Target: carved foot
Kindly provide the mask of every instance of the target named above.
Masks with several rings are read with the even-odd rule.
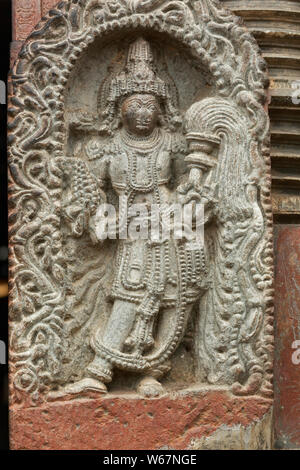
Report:
[[[104,383],[92,378],[86,378],[74,383],[66,385],[62,390],[54,391],[49,393],[48,397],[53,400],[65,397],[71,395],[76,395],[80,394],[84,392],[95,392],[98,394],[103,394],[107,393],[107,389]]]
[[[157,397],[163,394],[164,393],[164,389],[162,385],[162,384],[152,377],[144,377],[139,383],[137,389],[138,393],[143,396],[147,398]]]

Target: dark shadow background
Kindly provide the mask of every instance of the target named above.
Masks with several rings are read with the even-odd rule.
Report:
[[[0,280],[1,286],[5,286],[7,283],[7,184],[7,165],[6,142],[6,106],[0,103]],[[11,0],[0,0],[0,80],[7,82],[7,76],[9,69],[9,48],[12,35],[11,30]],[[7,381],[7,365],[0,364],[0,450],[8,449],[8,404]],[[7,322],[7,296],[3,295],[0,299],[0,339],[8,345],[7,331],[8,333]]]

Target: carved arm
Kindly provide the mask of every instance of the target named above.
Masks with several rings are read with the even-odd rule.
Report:
[[[203,204],[205,207],[205,212],[204,221],[207,222],[211,217],[211,210],[217,201],[214,199],[215,185],[207,186],[203,185],[204,173],[209,172],[217,165],[217,153],[221,140],[217,137],[211,134],[196,132],[188,132],[186,137],[188,144],[189,153],[184,159],[187,164],[189,171],[188,181],[177,188],[178,200],[183,204],[193,203],[196,204]]]

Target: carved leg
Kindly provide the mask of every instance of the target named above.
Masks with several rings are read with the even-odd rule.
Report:
[[[126,301],[116,300],[114,303],[111,314],[108,320],[104,333],[99,328],[95,335],[95,341],[93,341],[93,345],[97,344],[97,338],[107,347],[110,349],[114,349],[118,351],[122,351],[126,340],[130,334],[135,318],[136,304]],[[87,367],[87,371],[92,377],[96,378],[102,382],[107,383],[112,380],[113,368],[109,361],[101,357],[101,351],[97,351],[96,346],[93,346],[95,350],[95,357],[91,364]]]
[[[105,346],[121,351],[126,340],[132,328],[134,321],[136,305],[132,303],[118,300],[115,300],[114,304],[104,332],[100,329],[95,332],[95,339],[99,334],[99,338]],[[93,360],[87,367],[87,374],[88,376],[77,382],[72,384],[68,384],[62,389],[56,392],[51,393],[51,398],[56,398],[72,394],[76,395],[88,391],[103,393],[107,393],[106,383],[108,383],[112,380],[113,372],[113,366],[106,360],[95,350],[95,356]]]
[[[111,364],[107,361],[103,359],[96,354],[92,362],[91,362],[87,368],[87,373],[92,377],[99,380],[104,383],[108,383],[111,382],[112,378],[112,368]]]
[[[124,344],[130,333],[134,324],[135,316],[137,305],[131,302],[120,300],[116,300],[113,305],[112,311],[107,323],[104,334],[99,330],[97,331],[96,335],[100,335],[100,339],[102,337],[103,344],[110,348],[122,351]]]

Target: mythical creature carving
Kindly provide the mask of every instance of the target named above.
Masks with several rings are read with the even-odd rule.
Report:
[[[138,375],[137,390],[145,396],[157,396],[164,391],[162,383],[182,342],[192,339],[194,382],[222,386],[237,394],[261,394],[269,397],[272,391],[272,247],[267,115],[263,107],[267,82],[264,65],[253,39],[232,15],[221,8],[217,1],[122,0],[117,2],[93,0],[84,3],[73,0],[61,3],[45,17],[25,43],[11,76],[13,96],[10,101],[10,148],[11,306],[11,381],[14,399],[33,403],[87,390],[104,394],[115,370]],[[102,219],[99,208],[110,202],[116,208],[119,232],[128,228],[132,220],[131,208],[133,204],[164,206],[176,203],[182,205],[193,202],[204,204],[205,245],[192,250],[186,240],[101,239],[99,232]],[[92,113],[66,111],[67,86],[77,63],[97,40],[107,41],[108,35],[125,38],[129,31],[132,40],[126,42],[124,61],[117,59],[102,82]],[[211,79],[210,90],[203,99],[196,98],[184,109],[176,81],[165,65],[157,66],[151,38],[156,42],[165,36],[180,45],[200,73],[205,69]],[[148,210],[139,216],[139,226],[149,226],[153,214]],[[127,203],[127,211],[116,203],[118,197]],[[165,215],[162,211],[157,224],[163,227]]]

